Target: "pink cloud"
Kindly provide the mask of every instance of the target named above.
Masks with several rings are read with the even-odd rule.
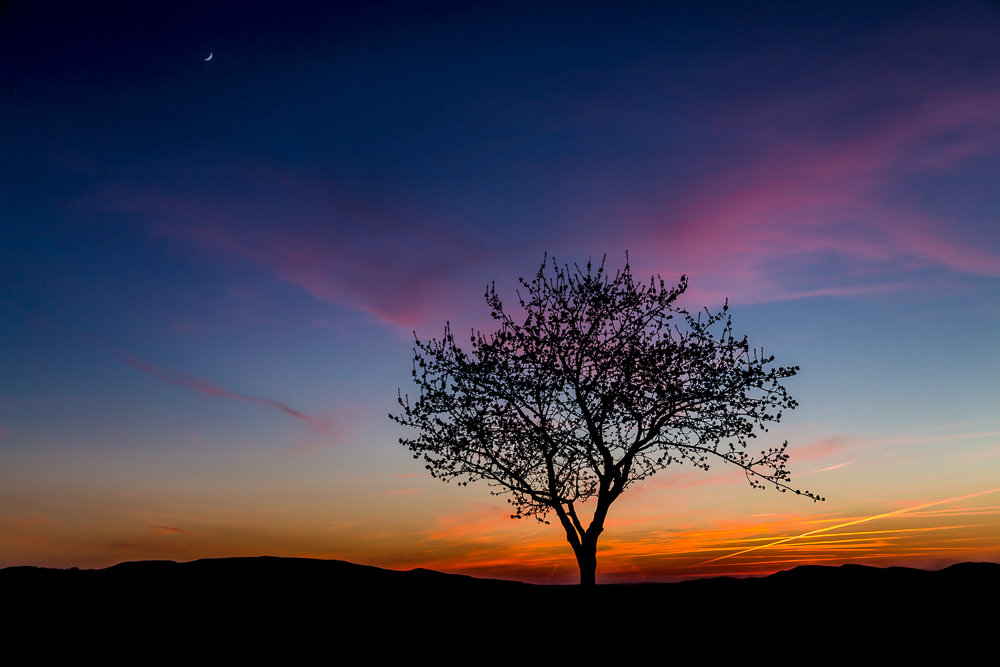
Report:
[[[793,460],[798,461],[821,459],[841,452],[848,448],[858,444],[858,440],[848,438],[842,435],[837,435],[822,439],[809,445],[794,448],[792,452]]]
[[[270,269],[279,279],[295,285],[317,299],[366,311],[381,320],[410,329],[426,319],[437,304],[452,305],[454,300],[440,299],[442,294],[451,294],[451,287],[463,271],[485,257],[482,248],[435,223],[418,220],[404,213],[387,214],[370,207],[332,203],[322,194],[299,184],[289,195],[295,203],[272,218],[253,202],[238,208],[204,199],[183,200],[150,194],[117,196],[116,208],[134,212],[156,211],[161,220],[155,227],[160,235],[194,245],[204,251],[239,257]]]
[[[960,431],[913,434],[901,434],[881,436],[867,435],[851,436],[837,435],[821,439],[810,444],[795,448],[790,451],[792,462],[818,460],[843,453],[852,449],[885,446],[910,446],[930,443],[949,442],[994,438],[1000,434],[998,430],[976,430],[974,431]]]
[[[995,446],[969,454],[965,458],[966,461],[973,462],[996,458],[1000,458],[1000,446]]]
[[[646,266],[666,262],[694,276],[695,287],[707,292],[717,289],[744,302],[781,300],[819,295],[849,295],[897,291],[907,284],[893,277],[924,266],[942,267],[963,274],[1000,277],[1000,256],[994,249],[956,239],[954,220],[940,219],[893,201],[887,194],[893,184],[917,172],[948,170],[969,157],[1000,152],[1000,94],[984,93],[930,100],[906,113],[891,115],[851,139],[823,144],[791,138],[743,163],[705,178],[686,195],[683,201],[664,210],[664,219],[679,221],[665,226],[657,225],[658,214],[635,211],[631,215],[644,218],[645,242],[658,249],[644,252]],[[840,257],[839,265],[852,267],[847,273],[809,275],[824,255]],[[814,283],[860,280],[864,283],[803,288],[804,280]],[[956,133],[964,137],[956,142],[945,141]]]

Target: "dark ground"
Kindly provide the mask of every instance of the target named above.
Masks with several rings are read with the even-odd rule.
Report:
[[[183,563],[164,561],[127,562],[102,570],[65,570],[18,566],[0,570],[0,586],[7,638],[48,633],[57,643],[71,636],[92,648],[119,640],[155,646],[205,640],[217,648],[229,638],[238,646],[288,644],[295,647],[364,642],[371,650],[392,652],[423,645],[428,650],[502,651],[538,643],[551,649],[572,636],[574,656],[616,647],[634,652],[662,645],[665,650],[723,650],[779,658],[793,647],[809,646],[824,652],[867,651],[871,645],[946,646],[954,642],[959,653],[970,645],[996,641],[1000,618],[1000,563],[963,563],[938,571],[846,565],[839,567],[805,566],[756,579],[715,578],[669,584],[602,585],[588,591],[576,586],[544,586],[439,573],[430,570],[392,571],[340,561],[264,557],[212,559]]]

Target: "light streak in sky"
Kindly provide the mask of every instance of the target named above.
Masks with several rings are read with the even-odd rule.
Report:
[[[766,548],[798,539],[848,526],[854,525],[878,519],[902,514],[934,506],[989,494],[1000,492],[1000,488],[992,490],[941,500],[880,514],[814,530],[798,535],[785,538],[766,544],[752,547],[730,554],[725,555],[689,566],[693,567],[706,565],[721,560],[745,554],[757,550]]]
[[[799,475],[799,477],[810,474],[832,470],[844,467],[851,464],[856,461],[847,462],[812,471]]]

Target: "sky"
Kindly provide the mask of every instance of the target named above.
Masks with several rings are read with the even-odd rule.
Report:
[[[784,385],[799,403],[759,444],[788,442],[793,485],[825,496],[824,502],[749,487],[737,469],[673,467],[630,489],[613,505],[598,551],[598,581],[669,581],[699,576],[762,574],[809,563],[934,567],[1000,555],[1000,3],[971,2],[499,3],[6,3],[0,17],[0,566],[102,567],[126,560],[268,555],[331,558],[400,569],[416,567],[544,583],[573,583],[577,565],[559,526],[512,520],[507,502],[482,485],[463,487],[434,480],[397,440],[412,435],[390,421],[398,391],[411,392],[412,339],[493,326],[482,294],[490,283],[510,302],[519,276],[533,276],[546,253],[563,264],[603,258],[613,270],[629,260],[636,276],[689,277],[684,306],[717,310],[728,300],[736,333],[801,372]]]

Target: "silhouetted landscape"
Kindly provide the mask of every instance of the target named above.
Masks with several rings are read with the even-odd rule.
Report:
[[[881,568],[850,564],[837,567],[808,565],[758,578],[710,578],[674,583],[606,584],[593,587],[539,585],[442,573],[424,569],[397,571],[333,560],[258,557],[207,559],[184,563],[168,561],[127,562],[99,570],[11,567],[0,571],[0,582],[8,608],[25,610],[18,619],[22,624],[159,628],[179,627],[202,633],[235,627],[297,632],[317,630],[345,637],[357,632],[421,633],[436,628],[467,631],[479,625],[533,626],[532,614],[542,614],[545,631],[576,628],[596,617],[618,618],[622,622],[677,629],[691,623],[747,623],[762,633],[767,627],[825,632],[840,630],[877,631],[960,626],[968,630],[990,619],[992,604],[1000,590],[1000,563],[961,563],[936,571],[897,567]]]
[[[355,664],[553,667],[769,662],[978,664],[991,654],[1000,584],[1000,82],[1000,0],[616,2],[256,2],[0,1],[0,537],[0,596],[10,664],[49,662]]]

